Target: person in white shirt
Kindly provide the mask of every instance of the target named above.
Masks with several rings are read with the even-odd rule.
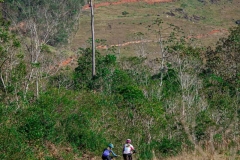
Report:
[[[136,152],[132,144],[131,143],[131,139],[127,139],[126,142],[126,144],[124,144],[123,149],[123,156],[124,160],[132,160],[132,154]]]

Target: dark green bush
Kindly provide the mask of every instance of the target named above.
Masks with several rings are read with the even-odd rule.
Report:
[[[36,107],[36,108],[31,109],[30,108],[26,114],[26,116],[23,120],[22,125],[20,126],[18,130],[29,140],[35,140],[42,139],[42,138],[46,139],[53,136],[54,130],[55,121],[54,121],[52,116],[46,111],[42,109],[40,109]]]
[[[62,124],[66,135],[67,141],[81,150],[88,151],[96,152],[102,145],[106,143],[106,141],[104,137],[100,134],[98,134],[90,130],[90,123],[86,116],[84,114],[80,113],[76,114],[73,114],[71,115],[66,119],[61,122]]]
[[[125,15],[130,14],[126,11],[124,11],[123,10],[122,15],[127,16]]]
[[[11,106],[6,106],[0,105],[0,122],[1,126],[0,133],[0,158],[1,160],[18,159],[29,159],[27,158],[33,159],[34,155],[32,150],[28,145],[25,140],[25,136],[19,133],[18,129],[20,117],[19,117],[18,113],[14,112],[15,111],[17,107]]]
[[[142,152],[138,152],[137,150],[137,155],[138,153],[141,160],[152,159],[153,157],[153,151],[152,153],[153,149],[153,145],[152,144],[148,144],[146,142],[142,143],[140,147],[137,149]]]
[[[181,141],[180,141],[176,139],[163,138],[156,146],[156,148],[162,155],[163,156],[174,156],[181,152],[181,145],[182,145]]]
[[[122,95],[124,99],[128,101],[137,100],[144,99],[144,96],[142,90],[141,90],[136,86],[132,86],[128,85],[130,86],[125,86],[119,87],[118,92]]]

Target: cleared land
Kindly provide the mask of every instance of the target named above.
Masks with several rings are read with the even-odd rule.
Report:
[[[236,25],[235,22],[240,16],[239,7],[240,9],[240,2],[236,0],[231,1],[227,0],[218,1],[214,3],[207,2],[205,3],[195,0],[182,0],[170,2],[165,1],[153,3],[153,1],[145,1],[128,0],[124,1],[95,1],[95,35],[96,39],[103,40],[107,42],[97,44],[100,48],[105,49],[116,45],[117,52],[124,56],[130,56],[135,55],[145,42],[144,49],[150,54],[154,54],[158,49],[156,45],[150,42],[156,42],[158,38],[155,33],[148,30],[151,26],[154,20],[158,18],[162,19],[166,28],[168,24],[173,24],[180,27],[183,30],[186,37],[194,37],[197,39],[194,45],[199,46],[213,46],[220,37],[227,36],[229,28]],[[86,47],[90,45],[87,41],[91,36],[90,19],[90,10],[88,6],[84,6],[82,12],[79,29],[71,43],[71,48],[75,50],[80,47]],[[172,31],[168,30],[163,33],[163,34],[167,35]],[[135,35],[140,32],[144,34],[141,36],[137,36]]]

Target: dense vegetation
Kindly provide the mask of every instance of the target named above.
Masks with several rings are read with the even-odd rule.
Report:
[[[229,155],[237,157],[240,153],[239,149],[240,97],[240,26],[231,28],[229,36],[219,40],[216,48],[196,48],[191,46],[191,42],[183,38],[179,39],[175,34],[171,34],[168,41],[158,41],[161,48],[161,54],[166,56],[153,62],[141,56],[119,59],[114,49],[109,49],[109,53],[104,55],[97,51],[96,60],[97,75],[92,79],[91,72],[91,48],[80,48],[77,53],[78,57],[78,65],[75,69],[67,68],[53,72],[47,69],[52,62],[53,57],[59,56],[52,50],[50,45],[59,44],[49,36],[50,43],[43,43],[34,49],[25,47],[24,43],[32,47],[30,42],[20,41],[22,36],[17,32],[13,33],[9,31],[9,23],[5,20],[1,20],[0,35],[1,40],[0,45],[0,127],[0,159],[74,159],[74,157],[81,157],[85,154],[99,156],[106,145],[111,142],[115,145],[115,152],[121,154],[121,147],[126,138],[131,138],[137,151],[136,157],[143,160],[177,155],[186,152],[196,151],[204,156],[205,153],[216,153]],[[160,28],[162,21],[156,20],[155,26]],[[16,1],[7,0],[6,3],[12,3]],[[62,29],[57,27],[55,34]],[[23,36],[31,38],[31,34]],[[21,22],[23,17],[17,17]],[[153,68],[158,68],[156,73]]]
[[[18,24],[19,28],[15,28],[14,30],[25,35],[25,36],[34,37],[38,36],[39,40],[44,42],[55,46],[61,44],[66,43],[68,39],[69,35],[72,31],[77,29],[77,23],[76,23],[79,19],[79,15],[81,8],[85,1],[81,0],[67,0],[69,1],[61,0],[23,0],[19,1],[11,0],[4,0],[3,9],[4,17],[9,18],[13,24]]]

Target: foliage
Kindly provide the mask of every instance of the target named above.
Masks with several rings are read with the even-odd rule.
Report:
[[[227,38],[223,38],[218,41],[218,45],[215,51],[209,48],[206,54],[207,60],[207,67],[206,72],[211,74],[211,73],[221,77],[228,83],[231,84],[236,85],[237,88],[239,88],[239,67],[240,61],[239,57],[240,49],[240,27],[239,25],[236,27],[232,28],[230,34]]]
[[[7,25],[3,24],[0,31],[1,44],[0,48],[1,64],[1,84],[0,123],[1,127],[0,134],[0,159],[59,159],[69,159],[80,158],[84,153],[100,156],[103,148],[109,143],[113,143],[117,154],[122,153],[122,145],[127,138],[131,138],[134,146],[138,152],[134,156],[139,159],[153,159],[155,155],[159,158],[177,155],[184,151],[188,152],[200,147],[205,148],[213,139],[212,147],[214,151],[222,147],[222,141],[227,142],[238,136],[240,112],[239,105],[239,80],[238,55],[239,35],[238,28],[233,29],[229,37],[221,40],[216,50],[208,49],[204,55],[204,50],[191,47],[182,39],[177,39],[176,34],[171,34],[169,39],[164,44],[164,52],[170,56],[165,64],[166,69],[162,68],[155,74],[147,64],[148,60],[143,57],[133,57],[118,59],[114,53],[114,48],[105,55],[96,50],[96,76],[92,78],[92,50],[88,48],[79,48],[78,66],[73,70],[63,70],[50,77],[38,78],[39,82],[47,83],[45,92],[41,92],[38,98],[32,99],[34,90],[24,95],[26,76],[30,66],[34,69],[41,67],[41,62],[27,64],[24,60],[25,54],[20,51],[21,44],[17,38],[7,30]],[[229,143],[224,150],[229,151],[236,150],[237,142]],[[52,54],[48,45],[44,44],[40,46],[41,51],[47,54]],[[200,54],[207,56],[207,63],[205,67],[201,61]],[[45,5],[45,1],[35,1],[30,4]],[[15,60],[9,67],[9,56]],[[163,21],[159,20],[155,22],[159,26]],[[58,155],[52,153],[54,147]],[[4,79],[7,73],[9,79]],[[19,15],[20,20],[25,16]],[[229,60],[232,64],[228,68]],[[58,6],[52,5],[53,9]],[[14,2],[9,0],[8,3]],[[18,4],[27,2],[23,1]]]
[[[91,52],[90,48],[84,49],[80,48],[79,51],[81,55],[79,59],[78,60],[78,66],[75,70],[76,74],[74,80],[75,78],[76,87],[79,88],[85,88],[89,87],[90,84],[87,83],[91,82],[91,74],[92,76],[91,67]],[[96,57],[100,56],[99,55],[98,51],[97,53],[96,51]],[[98,59],[97,57],[96,59]]]
[[[66,137],[68,142],[69,142],[80,149],[81,150],[94,152],[95,151],[99,148],[98,147],[105,143],[105,138],[101,135],[95,133],[95,132],[88,130],[89,126],[90,128],[90,124],[89,120],[82,115],[76,114],[72,114],[66,119],[61,122],[63,125],[64,123],[64,130],[66,130]]]
[[[123,11],[122,14],[123,16],[127,16],[125,15],[130,14],[126,11]]]
[[[25,160],[27,157],[34,156],[33,151],[38,146],[39,146],[38,150],[44,151],[47,155],[50,151],[45,149],[48,143],[50,142],[57,145],[57,144],[61,145],[62,143],[71,145],[73,148],[77,148],[80,152],[89,151],[99,153],[98,149],[102,147],[107,143],[105,137],[103,137],[102,133],[93,132],[90,128],[91,122],[90,124],[91,117],[87,114],[87,110],[79,110],[73,114],[72,111],[76,109],[77,101],[71,98],[72,93],[70,92],[60,94],[55,90],[51,90],[43,95],[35,104],[30,107],[27,105],[25,109],[21,109],[17,112],[13,112],[16,108],[14,107],[12,108],[1,105],[0,111],[1,117],[0,122],[3,127],[1,129],[1,135],[0,140],[3,145],[0,149],[1,154],[1,156],[10,157],[14,159],[20,158]],[[33,148],[32,150],[29,148]]]
[[[159,150],[163,157],[164,156],[172,156],[176,155],[181,152],[181,141],[175,139],[171,139],[164,137],[166,138],[163,138],[160,142],[156,144],[156,146],[157,144],[156,149]]]
[[[81,89],[92,89],[99,90],[99,89],[103,90],[107,89],[107,85],[112,82],[109,76],[111,76],[112,75],[114,66],[115,66],[116,61],[116,57],[113,55],[109,54],[105,56],[101,56],[99,52],[97,50],[96,53],[96,71],[97,75],[92,80],[92,60],[91,55],[92,52],[90,48],[85,48],[87,49],[80,48],[79,51],[80,57],[78,60],[78,66],[75,70],[75,77],[74,75],[75,84],[76,88]]]
[[[49,36],[49,40],[47,40],[47,43],[53,45],[57,45],[60,43],[66,43],[70,34],[75,28],[74,28],[78,19],[79,13],[83,4],[84,6],[84,1],[80,0],[70,0],[66,1],[62,0],[33,0],[35,1],[29,0],[14,1],[12,0],[4,0],[4,7],[5,11],[9,17],[8,18],[14,21],[15,24],[24,23],[30,23],[33,19],[32,23],[36,24],[35,28],[38,32],[41,39],[44,40]],[[29,28],[27,28],[26,24],[25,25],[26,29],[32,30]]]
[[[10,24],[8,21],[1,19],[0,22],[1,23],[0,30],[0,37],[1,41],[0,46],[0,73],[1,77],[0,84],[0,94],[1,96],[0,101],[5,101],[5,97],[7,96],[12,97],[18,96],[17,94],[23,90],[22,86],[20,85],[23,81],[26,75],[26,64],[23,58],[24,58],[25,54],[20,51],[21,45],[20,41],[16,36],[16,35],[10,33],[8,29]],[[15,101],[15,98],[10,98],[9,97],[10,101]]]
[[[27,111],[27,115],[25,115],[22,123],[24,124],[19,127],[19,132],[23,134],[29,141],[34,140],[44,139],[48,137],[52,137],[53,135],[55,122],[53,120],[54,116],[52,115],[51,115],[43,109],[39,108],[31,108]]]
[[[141,160],[148,159],[152,159],[153,157],[152,148],[153,150],[153,145],[152,144],[148,144],[144,143],[138,148],[143,152],[140,154],[140,158]]]
[[[197,122],[197,125],[195,127],[195,131],[196,137],[198,140],[202,140],[202,139],[206,138],[206,133],[205,133],[210,126],[214,125],[214,123],[209,116],[210,115],[207,115],[206,111],[204,112],[202,112],[198,114],[196,118]]]
[[[132,86],[126,86],[122,87],[118,89],[120,94],[122,95],[124,99],[131,101],[132,100],[139,100],[144,98],[144,96],[141,90],[136,87]]]
[[[175,93],[179,92],[180,86],[179,82],[178,81],[177,75],[177,71],[173,70],[175,69],[169,68],[167,73],[166,74],[163,78],[164,85],[163,92],[164,96],[167,98],[169,96],[174,96],[174,92]]]

